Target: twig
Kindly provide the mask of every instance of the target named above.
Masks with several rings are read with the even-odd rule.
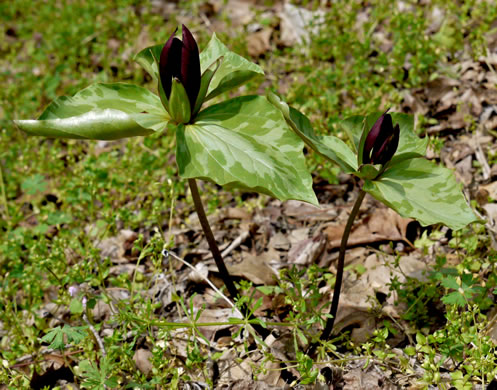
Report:
[[[221,254],[223,258],[229,255],[232,251],[238,247],[245,241],[249,238],[250,234],[250,232],[248,231],[244,231],[224,250]],[[210,254],[206,256],[205,255],[204,259],[208,259],[212,258],[212,254]]]
[[[5,215],[10,219],[10,217],[8,209],[6,194],[5,190],[5,186],[3,178],[3,173],[1,163],[0,165],[0,181],[1,197],[3,205],[3,207],[5,211]]]
[[[242,313],[239,310],[229,298],[224,295],[210,280],[203,275],[194,267],[189,263],[172,252],[165,249],[162,251],[162,255],[167,259],[170,256],[179,261],[191,269],[205,281],[214,290],[232,307],[243,317]]]
[[[475,133],[475,142],[476,146],[475,151],[475,155],[482,168],[483,178],[484,180],[488,180],[490,178],[491,174],[491,169],[487,161],[487,159],[481,145],[480,138],[479,140],[480,133],[478,128]]]
[[[60,349],[51,348],[47,348],[36,352],[37,353],[28,354],[16,359],[16,364],[10,367],[12,368],[16,368],[14,367],[28,360],[32,360],[39,355],[46,355],[51,354],[55,352],[60,351]],[[78,353],[83,352],[85,351],[82,350],[77,350],[79,351],[66,352],[64,353],[69,355]],[[67,344],[67,345],[65,345],[65,349],[73,348],[73,344]]]
[[[82,315],[84,321],[88,326],[90,330],[94,336],[98,344],[101,351],[103,357],[105,358],[106,356],[106,351],[102,340],[98,333],[94,327],[90,322],[87,317],[86,313],[83,313],[83,317]]]

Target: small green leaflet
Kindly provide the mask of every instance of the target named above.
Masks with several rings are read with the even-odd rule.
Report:
[[[49,348],[56,349],[64,349],[66,344],[72,343],[77,344],[81,342],[87,335],[86,331],[87,327],[86,326],[78,327],[72,327],[66,324],[63,328],[59,326],[49,331],[46,335],[41,338],[42,341],[50,343]]]
[[[138,86],[123,83],[107,84],[98,83],[89,86],[72,97],[62,96],[53,101],[46,109],[38,120],[20,120],[14,121],[20,128],[30,134],[59,138],[79,138],[108,140],[147,135],[165,128],[170,117],[164,109],[158,97],[146,89]]]
[[[454,304],[460,307],[464,307],[473,297],[475,295],[482,292],[483,288],[479,286],[477,281],[472,278],[474,277],[470,274],[463,274],[460,279],[460,284],[453,275],[442,279],[442,284],[445,288],[455,290],[449,293],[442,298],[443,303],[448,304]]]
[[[81,300],[76,298],[73,298],[70,303],[69,307],[71,314],[82,314],[84,310],[84,308],[83,304]]]
[[[41,192],[40,193],[45,191],[47,187],[47,183],[45,180],[44,176],[40,174],[36,174],[27,178],[22,182],[21,187],[23,191],[30,195],[34,195],[39,192]]]
[[[105,390],[109,387],[112,388],[116,388],[119,384],[118,380],[116,376],[110,376],[112,373],[112,365],[109,361],[108,358],[104,358],[100,363],[100,367],[95,363],[88,360],[84,360],[79,363],[79,368],[84,379],[81,385],[84,388],[94,390]]]
[[[56,225],[67,224],[71,222],[72,222],[72,217],[69,215],[59,210],[48,214],[46,221],[47,224],[52,225]]]

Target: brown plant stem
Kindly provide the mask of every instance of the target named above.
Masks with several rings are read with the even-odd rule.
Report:
[[[231,298],[235,301],[240,295],[226,266],[209,224],[199,193],[197,184],[195,179],[188,179],[189,186],[191,191],[194,204],[201,225],[217,267],[221,277],[226,287]],[[260,325],[254,324],[253,328],[264,338],[268,336],[270,332]],[[242,313],[251,319],[255,318],[250,312],[244,303],[240,308]]]
[[[332,302],[329,313],[331,317],[328,318],[325,328],[320,336],[321,340],[327,340],[331,334],[334,324],[338,307],[342,283],[345,259],[345,255],[348,240],[353,224],[366,193],[361,189],[348,219],[342,236],[339,253],[336,278]]]

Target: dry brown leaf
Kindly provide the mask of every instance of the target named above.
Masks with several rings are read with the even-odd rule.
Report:
[[[118,236],[108,238],[96,243],[96,247],[101,250],[101,258],[104,259],[108,257],[114,263],[126,263],[130,261],[125,256],[126,251],[132,248],[134,242],[138,236],[136,232],[129,230],[124,229],[119,232]]]
[[[407,218],[403,218],[394,211],[388,208],[376,208],[373,213],[356,224],[352,231],[348,241],[348,246],[368,244],[380,241],[390,241],[407,240],[406,236],[407,226],[414,219]],[[322,232],[328,236],[328,247],[332,249],[340,247],[340,242],[345,228],[345,224],[341,225],[335,225],[327,226]]]
[[[208,277],[209,270],[207,265],[203,262],[200,262],[195,265],[195,271],[191,270],[188,275],[187,279],[195,283],[200,284],[205,284]]]
[[[388,379],[382,370],[376,370],[370,365],[369,368],[365,370],[364,368],[357,368],[349,371],[343,375],[343,379],[344,383],[343,390],[356,390],[360,389],[375,390],[394,390],[398,388],[387,380]]]
[[[360,343],[365,342],[375,328],[375,320],[370,308],[372,304],[371,297],[374,299],[380,292],[385,297],[385,301],[381,309],[390,316],[399,317],[399,312],[404,308],[396,306],[397,296],[395,291],[391,292],[389,285],[394,276],[401,283],[406,280],[406,275],[424,281],[427,277],[422,273],[428,269],[426,264],[412,256],[401,257],[398,268],[386,265],[386,261],[393,262],[393,257],[373,254],[367,258],[364,264],[366,271],[354,282],[345,279],[338,309],[334,332],[338,332],[347,327],[353,327],[351,336],[354,341]]]
[[[110,267],[109,272],[109,274],[114,276],[118,276],[125,273],[129,276],[133,276],[135,272],[137,272],[143,274],[145,273],[145,267],[142,265],[136,266],[136,264],[132,264],[128,263],[129,264],[119,264],[115,266]]]
[[[257,58],[269,51],[271,47],[270,41],[272,33],[272,29],[269,28],[258,31],[247,36],[247,49],[250,56]]]
[[[485,190],[488,194],[489,197],[494,200],[497,200],[497,181],[495,181],[489,184],[480,186],[480,190],[481,189]]]
[[[323,10],[319,9],[315,11],[310,11],[304,8],[295,6],[288,2],[285,2],[282,10],[278,14],[280,21],[280,28],[281,34],[280,39],[280,43],[285,46],[290,47],[296,44],[304,44],[309,41],[311,33],[316,34],[319,30],[318,26],[323,24],[325,14]]]
[[[269,242],[268,246],[277,250],[287,251],[289,250],[291,245],[290,241],[287,236],[287,235],[280,232],[277,232],[276,234],[272,236]]]
[[[334,220],[337,216],[337,211],[335,206],[325,205],[318,207],[302,202],[294,200],[291,200],[284,203],[283,208],[283,214],[286,216],[309,222],[324,221],[329,221]]]
[[[227,208],[222,210],[219,217],[219,221],[229,220],[233,219],[246,220],[251,220],[252,216],[253,213],[250,212],[245,209],[241,208],[229,207]]]
[[[472,182],[473,178],[473,172],[472,163],[473,159],[471,154],[458,162],[455,166],[455,174],[457,179],[465,185],[463,186],[468,186]]]
[[[269,266],[269,262],[273,259],[273,256],[267,252],[265,252],[260,255],[256,256],[249,254],[244,254],[241,262],[236,264],[228,264],[227,266],[228,270],[231,275],[243,277],[251,281],[255,284],[270,285],[274,285],[276,282],[276,272]]]
[[[483,206],[483,210],[484,208],[486,214],[489,218],[491,221],[492,226],[495,226],[497,222],[497,203],[489,203],[484,205]]]
[[[153,356],[152,352],[150,350],[141,348],[136,350],[133,356],[133,360],[135,363],[140,372],[141,372],[145,375],[148,375],[152,370],[153,366],[150,360]]]
[[[228,0],[227,4],[225,5],[224,9],[231,23],[235,27],[245,25],[250,23],[254,19],[255,15],[254,11],[252,11],[250,2],[241,0]]]
[[[326,247],[326,238],[324,234],[320,234],[312,238],[306,238],[293,244],[288,254],[288,262],[291,264],[305,265],[309,265],[314,264],[321,255]]]

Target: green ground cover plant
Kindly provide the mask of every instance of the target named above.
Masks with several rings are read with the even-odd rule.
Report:
[[[176,336],[178,325],[164,320],[160,303],[140,292],[150,290],[164,274],[176,279],[173,261],[164,261],[163,248],[173,252],[175,236],[169,232],[178,213],[187,223],[194,200],[180,177],[173,156],[175,141],[171,131],[112,143],[81,140],[55,140],[24,136],[10,120],[36,117],[60,94],[71,96],[91,84],[122,81],[156,91],[157,81],[133,62],[133,54],[155,42],[165,42],[185,14],[201,49],[207,47],[211,35],[202,24],[203,2],[188,3],[165,17],[151,5],[138,5],[134,2],[48,2],[36,7],[30,2],[17,1],[2,7],[1,79],[2,91],[0,161],[0,237],[0,332],[1,358],[0,382],[9,388],[28,388],[34,372],[47,373],[45,350],[52,348],[71,367],[74,380],[82,388],[173,388],[200,381],[215,388],[210,362],[222,363],[221,353],[206,345],[197,325],[202,309],[195,306],[193,293],[173,294],[171,302],[186,319],[186,361],[166,352]],[[495,257],[490,233],[483,225],[475,224],[447,236],[446,251],[439,252],[436,266],[425,282],[413,277],[401,282],[393,280],[390,288],[407,307],[400,325],[384,317],[369,341],[354,345],[347,330],[319,344],[316,357],[308,354],[308,346],[318,338],[330,302],[322,301],[322,285],[336,286],[334,273],[318,267],[282,269],[277,285],[253,287],[243,279],[235,279],[245,304],[255,310],[263,303],[257,291],[273,299],[280,295],[292,310],[281,320],[263,319],[271,330],[291,333],[294,356],[282,367],[273,365],[281,360],[264,343],[244,338],[250,319],[231,318],[219,322],[238,326],[232,342],[249,356],[254,348],[263,358],[252,370],[254,380],[278,369],[292,373],[286,380],[293,385],[328,381],[323,367],[330,364],[348,370],[353,359],[388,370],[395,367],[420,387],[465,388],[488,385],[496,376],[494,344],[490,335],[494,319]],[[389,2],[371,2],[371,15],[364,25],[356,25],[357,17],[364,9],[362,2],[348,2],[328,9],[329,22],[314,37],[307,53],[297,48],[278,48],[255,60],[267,76],[267,82],[249,81],[240,93],[264,95],[266,86],[290,79],[282,97],[308,115],[317,134],[336,136],[347,143],[342,119],[356,114],[363,115],[401,102],[403,90],[420,87],[431,79],[449,73],[449,67],[463,52],[476,58],[486,52],[486,37],[496,16],[495,6],[488,2],[432,2],[408,12],[392,10]],[[116,235],[124,228],[135,231],[138,237],[127,251],[137,259],[135,272],[114,274],[113,264],[96,244]],[[203,188],[208,215],[226,206],[265,207],[268,197],[247,198],[236,190],[233,195],[207,183]],[[306,157],[309,170],[333,183],[339,183],[340,168],[314,152]],[[232,26],[216,35],[232,51],[248,58],[242,31]],[[144,343],[150,346],[151,371],[147,374],[137,369],[133,356]],[[415,245],[429,252],[445,233],[435,225]],[[437,7],[446,13],[445,23],[436,31],[427,35],[427,13]],[[382,25],[394,48],[386,54],[381,52],[377,38],[367,34]],[[94,308],[110,302],[119,308],[111,319],[94,318]],[[396,334],[410,334],[402,347],[389,347]],[[233,98],[237,93],[224,92],[212,99],[216,103]],[[117,304],[112,295],[119,288],[129,293]],[[136,46],[145,26],[149,36],[146,45]],[[100,334],[103,350],[88,323]],[[296,4],[317,10],[320,4]],[[377,118],[377,113],[368,119],[368,130]],[[421,133],[428,117],[414,129]],[[80,15],[79,23],[72,22],[74,14]]]

